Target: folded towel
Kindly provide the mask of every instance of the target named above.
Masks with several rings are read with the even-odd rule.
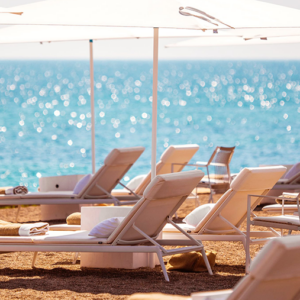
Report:
[[[297,204],[296,198],[299,196],[299,193],[286,193],[284,192],[283,194],[279,196],[276,200],[277,203],[282,205],[282,201],[283,202],[282,198],[288,198],[284,200],[284,203],[287,204]]]
[[[7,195],[9,195],[18,194],[16,195],[23,194],[27,194],[28,192],[28,191],[27,187],[23,186],[17,186],[12,188],[8,188],[5,190],[5,194]]]
[[[8,189],[13,188],[11,187],[0,187],[0,196],[1,194],[5,195],[5,191]]]
[[[81,213],[79,212],[75,212],[77,213],[73,213],[66,218],[66,221],[68,225],[81,225]]]
[[[192,251],[192,252],[180,254],[173,255],[169,261],[166,267],[168,271],[176,270],[180,271],[195,272],[207,271],[207,269],[203,258],[201,253],[200,252]],[[211,267],[212,269],[214,266],[217,253],[216,251],[206,251],[206,254]]]
[[[31,224],[26,224],[12,223],[1,220],[0,221],[0,236],[27,236],[38,235],[42,235],[49,231],[49,224],[40,222]]]

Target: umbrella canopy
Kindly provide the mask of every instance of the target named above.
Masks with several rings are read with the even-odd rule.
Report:
[[[253,0],[184,0],[180,1],[176,0],[145,0],[141,1],[133,0],[116,0],[112,1],[100,0],[48,0],[15,7],[14,9],[24,12],[20,19],[13,15],[7,15],[1,16],[0,24],[15,25],[68,25],[111,26],[175,28],[194,29],[239,28],[300,28],[300,12],[299,10]]]
[[[172,44],[166,45],[166,48],[192,47],[198,47],[221,46],[241,46],[258,45],[279,44],[300,43],[300,35],[298,36],[288,36],[276,37],[260,38],[244,39],[243,37],[235,36],[230,36],[224,37],[226,36],[218,37],[200,37]]]
[[[91,40],[127,39],[153,38],[153,30],[150,28],[140,28],[108,27],[86,26],[64,26],[28,25],[26,26],[20,25],[10,26],[0,29],[0,44],[15,43],[49,42],[72,41]],[[165,38],[182,37],[197,37],[200,33],[194,30],[182,30],[162,29],[159,36]]]

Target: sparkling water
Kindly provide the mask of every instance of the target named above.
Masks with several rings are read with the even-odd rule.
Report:
[[[158,123],[157,152],[158,158],[169,145],[195,143],[201,147],[191,162],[207,161],[216,146],[237,146],[231,164],[231,172],[237,172],[245,166],[257,166],[261,164],[292,164],[300,161],[300,102],[299,98],[300,86],[299,78],[300,62],[296,61],[281,62],[263,61],[160,61],[159,66],[158,105]],[[91,172],[91,123],[89,65],[88,61],[6,61],[0,63],[0,186],[25,184],[32,191],[36,190],[39,177],[69,174],[85,174]],[[125,182],[139,174],[147,173],[150,169],[151,141],[152,61],[96,61],[95,66],[96,160],[98,169],[110,150],[117,147],[145,146],[146,150],[124,178]]]

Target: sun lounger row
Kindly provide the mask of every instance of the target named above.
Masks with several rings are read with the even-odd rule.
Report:
[[[135,188],[126,186],[122,184],[121,180],[145,150],[145,147],[134,147],[130,148],[121,148],[113,149],[107,156],[102,167],[93,175],[85,176],[75,187],[74,191],[46,192],[40,192],[24,194],[0,195],[0,205],[45,204],[57,205],[60,204],[100,204],[104,203],[108,204],[121,205],[134,204],[141,198],[145,189],[149,185],[151,178],[150,173],[142,178]],[[190,144],[192,145],[176,145],[168,147],[162,155],[156,167],[157,175],[171,173],[173,163],[181,164],[174,168],[173,172],[180,172],[199,149],[198,145]],[[124,186],[124,189],[118,190],[115,189],[118,184]]]
[[[172,243],[171,240],[175,241],[179,239],[188,239],[183,232],[188,234],[197,240],[206,241],[238,241],[242,242],[246,251],[246,232],[241,229],[242,223],[246,220],[247,214],[247,200],[249,194],[261,195],[265,195],[285,172],[286,168],[281,166],[276,167],[252,168],[244,168],[235,178],[231,183],[227,192],[214,204],[206,204],[202,205],[197,208],[185,218],[186,224],[179,224],[175,227],[167,223],[163,230],[163,241],[169,240],[168,244]],[[272,237],[278,237],[280,234],[273,231],[251,231],[251,237],[261,238]],[[50,227],[53,230],[79,230],[81,225],[55,225]],[[261,201],[261,197],[252,197],[251,202],[252,211]]]
[[[209,273],[212,274],[202,243],[191,237],[177,226],[171,219],[173,215],[188,196],[196,185],[204,175],[200,170],[191,171],[157,176],[144,191],[143,196],[136,204],[115,230],[111,234],[106,237],[98,238],[94,236],[89,236],[89,231],[63,232],[56,232],[50,231],[46,235],[36,236],[0,236],[0,251],[16,251],[20,252],[24,251],[35,252],[102,252],[119,253],[125,252],[140,253],[156,253],[158,257],[166,280],[169,280],[163,260],[163,256],[194,251],[201,251]],[[156,239],[166,223],[170,223],[180,231],[185,238],[174,241],[170,240],[165,241]],[[186,247],[167,250],[163,246],[168,244]]]

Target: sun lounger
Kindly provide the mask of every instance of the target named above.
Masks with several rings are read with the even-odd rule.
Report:
[[[264,195],[269,191],[285,171],[285,167],[279,166],[277,167],[253,168],[244,168],[235,178],[230,185],[230,189],[214,204],[205,204],[195,209],[196,218],[199,215],[199,221],[192,225],[184,224],[180,224],[180,228],[187,232],[196,239],[208,241],[238,241],[242,242],[246,250],[246,234],[240,228],[242,224],[245,220],[247,215],[247,198],[248,194]],[[183,234],[167,225],[163,230],[163,239],[177,239]],[[261,237],[278,236],[276,232],[261,232],[251,232],[251,236]],[[254,209],[259,203],[260,199],[254,196],[251,200],[251,208]]]
[[[199,146],[195,144],[191,144],[189,145],[176,145],[170,146],[165,150],[156,166],[156,175],[165,174],[175,172],[180,172],[191,159],[198,150]],[[125,186],[124,189],[114,189],[111,194],[121,200],[137,199],[135,197],[141,197],[145,189],[151,181],[151,174],[150,172],[145,176],[139,176],[139,178],[134,185]],[[177,165],[173,165],[176,163]]]
[[[47,204],[51,204],[55,205],[60,204],[85,204],[110,203],[117,205],[128,204],[111,195],[111,190],[116,186],[131,167],[144,151],[144,147],[133,147],[131,148],[120,148],[114,149],[109,153],[104,162],[104,164],[94,175],[80,192],[76,195],[73,191],[59,192],[40,192],[16,195],[0,195],[0,205]]]
[[[198,186],[198,187],[203,188],[210,188],[210,194],[209,203],[213,201],[213,194],[215,190],[227,190],[230,184],[231,180],[230,168],[229,165],[231,160],[234,153],[235,147],[223,147],[217,146],[214,151],[208,162],[203,162],[199,161],[194,164],[189,164],[189,166],[194,166],[202,168],[206,168],[207,176],[202,179]],[[215,174],[209,174],[209,166],[214,166],[215,170]],[[222,174],[220,171],[226,167],[226,175]]]
[[[45,236],[23,237],[0,237],[0,251],[10,251],[51,252],[79,252],[120,253],[124,252],[139,253],[157,253],[166,280],[169,281],[168,275],[163,260],[163,256],[194,251],[201,251],[207,267],[210,274],[212,274],[202,243],[192,238],[182,230],[182,233],[188,240],[181,240],[171,241],[172,245],[187,245],[188,247],[179,248],[167,250],[162,246],[170,242],[156,239],[167,222],[181,230],[176,224],[172,222],[171,217],[184,201],[203,176],[203,172],[195,170],[191,171],[157,176],[149,185],[145,190],[143,196],[137,203],[116,229],[106,238],[98,238],[88,235],[89,231],[65,232],[49,232]]]
[[[300,163],[296,163],[291,167],[288,165],[286,166],[290,167],[288,171],[285,173],[283,177],[279,179],[272,189],[272,191],[271,189],[267,195],[268,196],[278,196],[282,194],[282,192],[289,192],[291,193],[300,192]],[[272,204],[276,205],[274,201],[274,199],[265,197],[261,202],[263,204]],[[273,206],[269,205],[262,210],[269,212],[277,211],[277,206]]]
[[[285,197],[279,198],[283,201],[282,210],[282,214],[278,216],[271,216],[267,217],[263,216],[255,216],[251,218],[251,212],[250,203],[252,197],[258,197],[254,194],[248,196],[247,224],[247,245],[246,243],[247,251],[247,260],[246,266],[248,267],[250,263],[250,255],[249,248],[250,244],[258,241],[250,239],[250,225],[255,226],[266,227],[274,231],[274,228],[281,229],[281,236],[283,236],[283,229],[288,230],[288,234],[291,234],[292,231],[300,231],[300,214],[299,199],[299,195],[297,192],[292,200],[292,194],[289,194]],[[284,201],[297,201],[296,205],[298,213],[295,215],[285,215],[285,208]],[[269,239],[261,239],[257,242],[264,243]]]
[[[250,273],[240,280],[232,290],[224,290],[193,293],[189,299],[192,300],[277,300],[298,300],[300,297],[300,275],[299,271],[300,267],[300,261],[299,257],[300,247],[300,237],[298,236],[283,238],[278,238],[271,241],[260,251],[251,264]],[[128,300],[140,300],[173,299],[171,296],[164,298],[164,295],[160,295],[160,298],[151,297],[151,294],[136,294],[131,296]]]

